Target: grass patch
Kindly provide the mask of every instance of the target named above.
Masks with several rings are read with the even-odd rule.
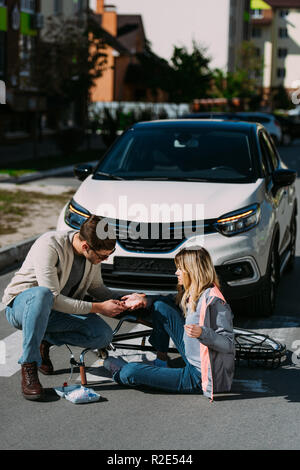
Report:
[[[75,191],[69,191],[56,195],[50,195],[42,193],[18,190],[16,191],[9,191],[0,189],[0,214],[1,220],[0,231],[0,235],[16,233],[17,229],[17,225],[24,217],[28,217],[32,212],[32,208],[36,206],[37,204],[48,201],[62,206],[68,202],[73,195]]]
[[[87,150],[75,152],[73,155],[69,156],[58,155],[33,159],[32,158],[20,161],[8,163],[0,163],[0,173],[9,175],[13,177],[19,177],[25,174],[48,170],[61,167],[74,165],[91,161],[97,161],[102,159],[105,150],[101,149],[90,149],[92,150]]]

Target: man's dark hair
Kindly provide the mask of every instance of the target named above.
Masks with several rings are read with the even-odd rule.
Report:
[[[91,248],[96,251],[103,250],[110,251],[114,249],[116,244],[116,238],[107,238],[103,239],[98,237],[97,231],[97,227],[99,223],[103,221],[103,218],[95,215],[92,215],[82,224],[79,233],[79,237],[81,241],[86,241]]]

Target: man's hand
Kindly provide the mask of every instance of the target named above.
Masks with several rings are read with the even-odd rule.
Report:
[[[132,293],[132,294],[124,296],[120,299],[124,302],[125,307],[129,310],[135,310],[141,308],[146,308],[147,304],[147,302],[146,295],[144,294]]]
[[[122,312],[127,309],[126,308],[123,301],[116,300],[113,299],[102,302],[99,302],[93,303],[91,313],[101,314],[102,315],[113,318]]]
[[[201,336],[202,332],[202,327],[196,324],[187,324],[183,326],[187,335],[188,336],[192,338],[198,338]]]

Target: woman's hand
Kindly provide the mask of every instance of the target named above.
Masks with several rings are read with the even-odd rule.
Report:
[[[196,324],[187,324],[183,326],[187,335],[188,336],[192,338],[198,338],[201,336],[202,332],[202,327]]]

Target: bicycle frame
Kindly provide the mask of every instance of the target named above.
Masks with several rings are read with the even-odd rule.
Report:
[[[270,336],[239,328],[234,328],[236,356],[236,363],[239,367],[245,361],[248,367],[279,368],[286,355],[286,346],[269,337]],[[104,359],[108,356],[108,351],[119,349],[134,350],[146,352],[156,352],[155,348],[150,345],[146,345],[146,340],[150,335],[152,331],[150,322],[132,315],[126,315],[120,319],[117,326],[113,332],[113,339],[111,344],[104,350],[98,350],[98,355]],[[79,366],[82,385],[87,385],[86,372],[86,368],[84,360],[86,354],[91,349],[85,349],[81,352],[79,362],[76,362],[72,353],[70,362],[72,371],[74,365]],[[137,324],[142,324],[148,327],[147,330],[128,332],[129,333],[117,334],[125,321]],[[122,342],[141,338],[141,344],[130,344]],[[170,347],[168,353],[178,353],[176,348]]]

